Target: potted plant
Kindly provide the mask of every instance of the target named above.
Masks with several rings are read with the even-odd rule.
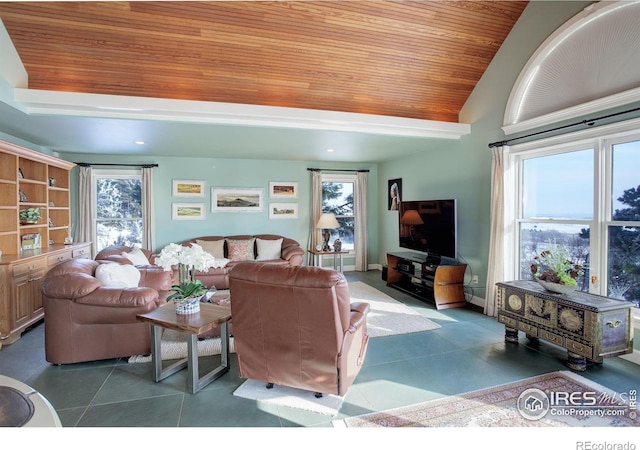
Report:
[[[37,223],[41,217],[40,208],[28,208],[23,210],[20,210],[19,215],[20,222],[23,224],[30,224]]]
[[[166,271],[170,271],[177,267],[179,283],[171,287],[174,293],[167,297],[167,301],[173,300],[176,306],[176,314],[190,314],[200,311],[200,299],[207,289],[200,281],[195,279],[195,270],[206,271],[211,267],[216,265],[215,257],[203,250],[201,246],[194,244],[187,246],[171,243],[164,247],[157,258],[155,260],[155,264],[162,267]]]
[[[577,285],[576,279],[584,274],[583,266],[571,261],[568,249],[563,244],[557,245],[554,250],[546,250],[534,257],[534,263],[531,264],[531,271],[535,279],[546,289],[556,293],[567,293],[576,289]]]

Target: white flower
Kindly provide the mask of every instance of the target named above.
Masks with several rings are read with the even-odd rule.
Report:
[[[203,250],[201,246],[196,244],[191,244],[191,247],[172,243],[164,247],[155,261],[156,265],[160,266],[166,271],[171,271],[173,266],[181,264],[190,268],[194,268],[199,271],[206,271],[211,267],[216,266],[216,260],[212,255]]]

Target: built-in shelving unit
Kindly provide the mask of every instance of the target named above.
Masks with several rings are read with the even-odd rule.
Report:
[[[14,342],[27,327],[44,317],[42,297],[39,288],[40,280],[49,268],[69,258],[91,258],[91,243],[79,243],[65,246],[65,240],[70,234],[70,170],[76,164],[0,140],[0,249],[2,253],[0,257],[0,346]],[[29,208],[39,208],[42,217],[34,223],[24,223],[20,221],[20,211]],[[30,235],[39,236],[38,244],[30,243],[27,249],[22,240]]]

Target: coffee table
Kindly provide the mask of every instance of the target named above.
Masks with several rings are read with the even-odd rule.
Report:
[[[175,313],[175,307],[174,303],[168,303],[148,313],[137,315],[137,319],[151,324],[151,339],[152,361],[154,369],[154,381],[158,382],[187,367],[188,371],[187,388],[190,393],[194,394],[213,381],[229,371],[229,331],[228,324],[231,317],[231,306],[201,303],[199,312],[185,315],[179,315]],[[216,326],[220,326],[221,349],[220,365],[200,377],[197,343],[198,335],[210,330]],[[171,364],[164,369],[161,354],[161,340],[162,328],[188,333],[187,346],[187,357]]]

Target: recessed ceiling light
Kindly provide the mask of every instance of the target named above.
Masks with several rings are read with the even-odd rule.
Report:
[[[334,149],[330,148],[326,149],[327,152],[334,152]]]
[[[138,140],[133,142],[136,144],[139,145],[144,145],[145,143],[144,141]]]

